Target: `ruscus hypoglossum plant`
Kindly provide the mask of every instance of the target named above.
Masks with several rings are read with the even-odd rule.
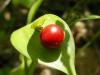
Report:
[[[68,75],[76,75],[75,67],[74,63],[75,53],[75,47],[73,37],[69,27],[67,23],[59,17],[53,14],[46,14],[33,21],[32,20],[36,11],[40,4],[41,4],[42,0],[37,0],[37,3],[33,5],[29,12],[27,19],[27,24],[24,26],[14,31],[11,35],[11,39],[10,39],[12,44],[20,54],[20,58],[22,63],[16,68],[13,71],[12,69],[11,75],[32,75],[33,72],[35,68],[38,63],[44,65],[61,71]]]

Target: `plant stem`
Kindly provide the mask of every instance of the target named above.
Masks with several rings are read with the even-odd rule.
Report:
[[[37,63],[37,60],[34,61],[33,60],[28,69],[29,73],[28,75],[32,75],[34,70],[35,70],[35,67]]]
[[[25,75],[28,75],[28,68],[27,59],[24,55],[24,59],[25,69]]]
[[[94,42],[96,38],[100,36],[100,29],[92,38],[92,39],[87,42],[80,50],[84,50],[85,49]]]

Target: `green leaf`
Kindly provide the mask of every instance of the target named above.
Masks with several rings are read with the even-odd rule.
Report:
[[[11,42],[14,47],[22,54],[33,61],[34,63],[37,59],[39,63],[43,65],[49,66],[49,67],[57,69],[69,75],[76,75],[74,63],[75,53],[75,49],[73,37],[71,32],[68,26],[62,19],[55,15],[51,14],[47,14],[39,18],[33,22],[13,32],[11,36]],[[39,36],[40,32],[36,30],[37,28],[41,26],[44,27],[50,24],[56,24],[60,26],[61,26],[65,33],[65,39],[61,46],[59,48],[53,49],[49,49],[42,46],[40,41]]]
[[[96,19],[100,19],[100,16],[98,15],[91,15],[84,18],[79,19],[81,20],[91,20]]]
[[[32,3],[36,1],[37,0],[11,0],[13,5],[15,6],[22,5],[28,8],[32,5]]]
[[[27,23],[30,23],[34,17],[35,14],[40,5],[41,5],[42,1],[43,0],[39,0],[35,1],[30,9],[27,19]]]

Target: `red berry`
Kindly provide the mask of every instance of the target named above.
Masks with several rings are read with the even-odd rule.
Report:
[[[59,25],[53,24],[51,24],[47,26],[43,28],[43,29],[40,34],[40,40],[43,46],[47,47],[48,48],[58,48],[60,45],[64,40],[64,32]]]

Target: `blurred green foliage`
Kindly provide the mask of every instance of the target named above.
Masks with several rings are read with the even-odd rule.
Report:
[[[11,69],[12,68],[7,67],[3,67],[0,71],[0,75],[8,75]]]
[[[12,0],[12,4],[15,6],[16,6],[20,5],[25,7],[30,8],[33,2],[37,1],[35,0]]]

